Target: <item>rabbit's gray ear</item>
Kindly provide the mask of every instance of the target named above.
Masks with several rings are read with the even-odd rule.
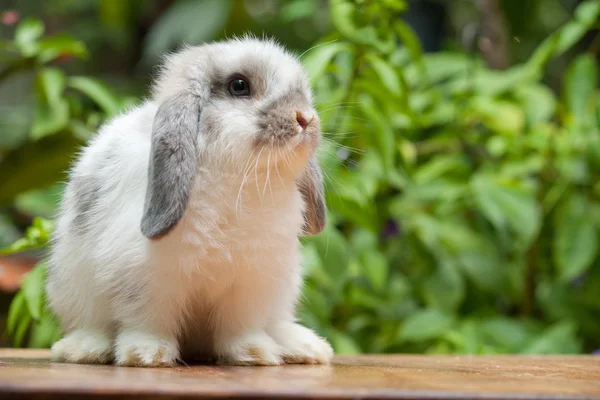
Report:
[[[303,227],[303,231],[304,235],[309,236],[317,235],[322,232],[326,224],[326,206],[322,173],[315,156],[313,156],[309,161],[306,169],[304,173],[298,181],[298,186],[306,205],[304,215],[305,223]]]
[[[190,94],[178,94],[164,101],[158,109],[153,122],[150,156],[149,160],[147,189],[141,226],[142,234],[151,239],[157,239],[163,237],[173,229],[183,216],[190,196],[190,192],[195,178],[198,160],[198,151],[197,146],[201,108],[200,99]]]

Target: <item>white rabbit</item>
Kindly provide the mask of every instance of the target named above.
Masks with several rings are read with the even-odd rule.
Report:
[[[49,303],[60,319],[66,335],[52,347],[53,360],[78,363],[114,363],[124,366],[169,366],[186,357],[212,356],[222,363],[240,365],[276,365],[284,363],[329,363],[333,353],[329,343],[295,321],[295,309],[302,283],[299,261],[299,236],[319,234],[324,228],[326,213],[322,177],[315,155],[321,136],[318,116],[312,105],[306,75],[298,61],[274,42],[247,37],[187,48],[168,56],[155,83],[151,100],[106,124],[78,158],[72,170],[61,207],[51,252],[47,291]]]

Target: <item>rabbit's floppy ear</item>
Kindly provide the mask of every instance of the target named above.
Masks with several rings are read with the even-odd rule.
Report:
[[[309,236],[317,235],[322,232],[326,224],[326,205],[324,193],[324,187],[322,173],[314,154],[309,161],[306,169],[298,181],[298,187],[306,205],[304,216],[305,222],[303,229],[304,235]]]
[[[199,121],[202,105],[199,97],[186,93],[179,93],[165,100],[158,109],[153,122],[151,145],[148,172],[148,182],[141,226],[142,234],[151,239],[157,239],[163,237],[173,229],[183,216],[189,199],[196,172],[198,160],[198,154],[197,143],[200,126]]]

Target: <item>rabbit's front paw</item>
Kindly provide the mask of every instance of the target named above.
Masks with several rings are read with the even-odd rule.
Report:
[[[167,339],[163,339],[147,333],[135,331],[123,331],[118,336],[115,345],[115,362],[117,365],[131,367],[168,367],[174,365],[179,355],[178,347],[176,341]]]
[[[236,337],[231,340],[221,341],[217,342],[218,361],[220,364],[233,365],[253,365],[266,366],[279,365],[283,362],[279,355],[281,350],[277,343],[268,335],[263,332],[257,332]]]
[[[333,351],[329,343],[320,337],[313,331],[296,323],[288,322],[280,322],[275,324],[269,329],[269,333],[282,348],[282,357],[285,363],[292,364],[328,364],[333,356]]]
[[[111,361],[111,341],[107,336],[99,332],[84,330],[77,330],[67,335],[52,346],[51,350],[52,360],[60,362],[92,364],[104,364]]]

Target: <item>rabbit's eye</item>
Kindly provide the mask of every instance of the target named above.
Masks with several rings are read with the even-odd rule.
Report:
[[[231,95],[236,96],[248,96],[250,93],[250,87],[247,81],[243,79],[238,78],[231,81],[228,86],[228,90]]]

